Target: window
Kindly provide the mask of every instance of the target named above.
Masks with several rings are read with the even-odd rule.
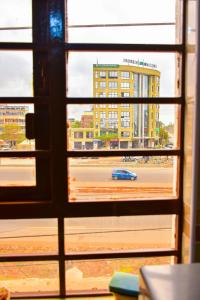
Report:
[[[129,137],[130,136],[130,132],[126,131],[122,131],[121,133],[121,137]]]
[[[118,78],[118,72],[116,71],[109,71],[108,73],[108,77],[111,78]]]
[[[78,139],[79,138],[83,138],[83,132],[74,132],[74,138]]]
[[[4,174],[0,181],[0,228],[10,228],[10,232],[1,232],[0,263],[4,271],[1,277],[12,289],[11,296],[18,296],[24,289],[23,280],[28,278],[27,298],[62,297],[103,294],[108,293],[108,283],[114,271],[125,271],[138,273],[141,265],[150,263],[163,264],[181,260],[182,191],[184,142],[182,128],[179,123],[184,124],[184,77],[180,68],[176,66],[177,57],[184,59],[185,40],[175,39],[178,34],[173,16],[182,14],[175,12],[167,18],[169,24],[162,25],[162,14],[168,1],[157,1],[156,12],[154,0],[150,1],[149,15],[144,18],[148,25],[143,24],[144,14],[141,6],[142,0],[134,2],[123,0],[123,7],[130,7],[121,14],[114,0],[110,7],[101,1],[76,0],[22,1],[30,4],[24,10],[14,4],[20,1],[3,1],[8,5],[13,4],[6,11],[10,16],[0,33],[0,71],[1,75],[0,106],[0,171]],[[113,168],[130,168],[130,173],[136,173],[138,180],[131,182],[130,178],[112,179]],[[166,149],[165,135],[160,135],[167,130],[172,134],[174,144],[172,149]],[[96,79],[112,91],[96,92]],[[178,78],[181,73],[180,88],[175,92],[175,82],[170,85],[172,78]],[[91,124],[90,128],[81,127],[81,115]],[[168,115],[173,116],[173,125],[163,122]],[[15,127],[11,135],[7,124]],[[13,167],[12,177],[6,176]],[[151,97],[153,81],[155,95]],[[130,90],[121,94],[120,88]],[[0,4],[0,15],[5,13]],[[21,286],[14,286],[16,279]],[[160,65],[168,66],[160,71]],[[120,102],[113,98],[121,96]],[[30,17],[21,20],[22,15]],[[185,22],[185,9],[182,16]],[[123,82],[118,85],[122,75]],[[25,130],[30,138],[26,139]],[[13,18],[13,12],[19,18]],[[82,13],[90,10],[90,14]],[[115,22],[117,15],[119,24]]]
[[[130,95],[130,93],[128,92],[122,92],[121,95],[123,97],[129,97]]]
[[[124,79],[129,79],[130,77],[130,73],[128,72],[121,72],[121,78]]]
[[[121,89],[129,89],[130,87],[130,83],[128,82],[121,82]]]
[[[109,93],[108,97],[113,98],[114,98],[118,97],[118,93],[116,92],[109,92]]]
[[[129,108],[130,106],[130,104],[121,104],[121,107],[125,108]]]
[[[109,104],[108,107],[111,108],[118,108],[118,105],[116,104]]]
[[[106,93],[104,92],[100,92],[99,95],[100,98],[102,98],[106,97]]]
[[[109,110],[108,118],[110,119],[114,119],[112,118],[117,119],[118,117],[118,113],[116,112],[111,112],[113,111],[110,112]]]
[[[125,128],[130,127],[130,112],[121,112],[121,127]]]
[[[99,77],[102,78],[106,78],[106,72],[104,71],[100,71],[99,73]]]
[[[99,82],[99,83],[100,88],[104,88],[102,89],[106,88],[106,82]]]
[[[113,81],[110,81],[109,84],[109,88],[112,89],[117,89],[118,87],[118,83]]]

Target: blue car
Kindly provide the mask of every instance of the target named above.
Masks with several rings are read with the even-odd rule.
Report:
[[[125,180],[136,180],[137,178],[137,177],[136,173],[134,173],[124,168],[114,168],[112,171],[112,179],[115,180],[120,180],[118,179]]]

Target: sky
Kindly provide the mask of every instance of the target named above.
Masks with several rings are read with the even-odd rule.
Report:
[[[175,22],[175,0],[77,0],[68,0],[68,25],[115,24],[153,22]],[[123,64],[123,59],[128,58],[136,60],[140,59],[150,63],[156,63],[157,69],[161,72],[160,91],[160,96],[174,96],[175,72],[175,54],[141,53],[132,52],[120,53],[78,53],[70,53],[67,66],[68,70],[68,96],[83,97],[92,96],[92,67],[94,63],[110,64]],[[175,27],[171,25],[166,26],[113,27],[77,28],[69,28],[69,42],[130,43],[175,43]],[[6,52],[0,51],[0,96],[32,96],[32,54],[28,51]],[[31,26],[31,0],[8,0],[4,1],[0,1],[0,27],[19,26]],[[0,31],[0,41],[13,41],[32,42],[31,30],[21,30],[17,31]],[[166,105],[160,111],[160,115],[165,124],[173,121],[174,115],[172,106]],[[84,107],[74,106],[68,113],[69,117],[78,117],[84,109]]]

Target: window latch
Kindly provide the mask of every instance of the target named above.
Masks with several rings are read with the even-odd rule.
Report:
[[[34,113],[27,113],[25,116],[25,134],[27,139],[34,139],[35,137],[35,117]]]

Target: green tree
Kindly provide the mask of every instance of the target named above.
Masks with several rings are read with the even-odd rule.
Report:
[[[24,140],[26,139],[24,131],[20,125],[16,124],[4,124],[2,127],[2,131],[0,137],[2,139],[6,141],[8,141],[12,143],[15,142],[16,144],[20,143]]]
[[[160,145],[165,146],[167,143],[168,145],[169,139],[169,134],[165,127],[165,125],[161,122],[160,121],[159,134],[159,141]]]
[[[96,138],[102,141],[107,149],[108,145],[109,147],[109,142],[113,139],[114,139],[118,138],[118,134],[116,133],[109,133],[105,134],[107,133],[104,134],[96,137]]]
[[[73,128],[81,128],[81,122],[77,120],[73,122],[71,126]]]

